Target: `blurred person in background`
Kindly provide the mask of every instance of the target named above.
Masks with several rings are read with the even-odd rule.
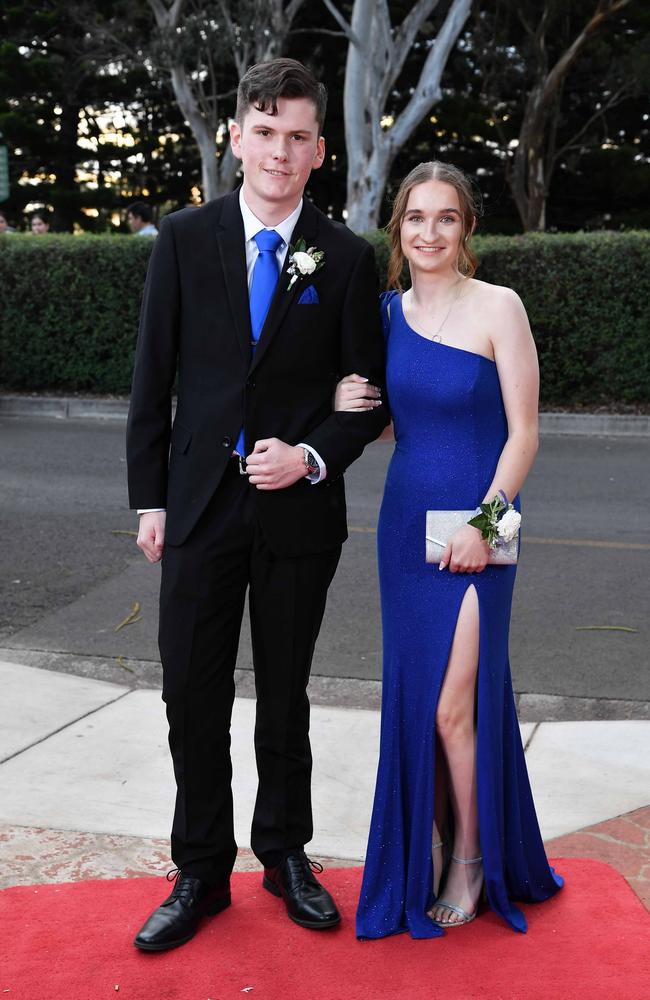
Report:
[[[51,224],[51,215],[48,210],[43,209],[35,212],[31,215],[30,222],[30,227],[32,234],[39,235],[43,235],[50,232]]]
[[[158,235],[158,231],[153,222],[153,210],[146,202],[138,201],[131,204],[127,209],[127,222],[132,233],[139,236],[150,236],[154,237]]]
[[[9,222],[6,215],[0,211],[0,234],[5,233],[11,233],[15,232],[15,229],[9,225]]]

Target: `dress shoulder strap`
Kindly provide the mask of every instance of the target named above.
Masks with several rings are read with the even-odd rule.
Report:
[[[380,294],[380,305],[384,337],[387,342],[388,340],[390,329],[390,311],[391,303],[398,294],[397,290],[392,289]]]

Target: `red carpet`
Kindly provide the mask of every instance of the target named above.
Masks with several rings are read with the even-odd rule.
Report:
[[[448,933],[443,940],[414,941],[405,935],[374,942],[356,942],[353,921],[361,869],[327,871],[322,880],[335,893],[344,917],[341,927],[330,932],[310,932],[293,925],[284,914],[281,902],[261,889],[259,873],[236,874],[233,880],[233,907],[205,923],[193,941],[172,952],[143,955],[130,944],[135,932],[168,889],[164,879],[111,880],[12,888],[0,891],[0,999],[17,1000],[227,1000],[249,996],[254,1000],[522,1000],[647,1000],[650,995],[650,916],[617,871],[602,863],[579,858],[554,862],[568,884],[551,902],[525,908],[529,923],[528,935],[515,934],[488,911],[468,927]]]

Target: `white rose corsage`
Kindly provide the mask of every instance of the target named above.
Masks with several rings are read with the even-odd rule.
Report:
[[[501,495],[496,495],[493,499],[480,505],[479,512],[468,523],[480,530],[483,537],[491,548],[497,548],[500,542],[507,543],[512,542],[518,535],[521,523],[521,514],[514,509],[513,505],[504,500]]]
[[[325,257],[325,252],[314,247],[308,248],[304,239],[300,238],[295,245],[289,247],[289,265],[286,272],[291,276],[287,290],[291,289],[299,277],[313,274],[323,266]]]

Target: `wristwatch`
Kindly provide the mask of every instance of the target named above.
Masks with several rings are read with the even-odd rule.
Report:
[[[317,473],[320,471],[320,467],[313,453],[307,448],[303,446],[303,459],[306,471],[304,475],[309,475]]]

